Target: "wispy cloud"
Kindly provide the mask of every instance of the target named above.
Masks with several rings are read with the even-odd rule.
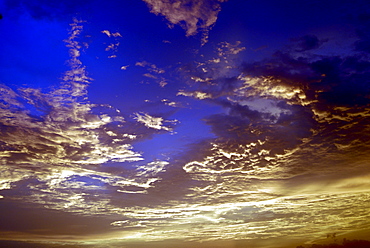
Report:
[[[47,92],[31,88],[22,88],[14,90],[4,85],[0,87],[1,100],[0,105],[1,117],[1,143],[0,160],[2,168],[0,189],[16,189],[22,180],[37,180],[27,186],[30,193],[27,197],[20,194],[19,200],[40,204],[45,207],[71,212],[87,214],[112,213],[107,207],[112,199],[108,197],[95,197],[97,191],[101,192],[107,190],[114,192],[138,192],[145,193],[145,189],[150,188],[151,184],[159,179],[156,175],[161,170],[160,161],[148,165],[145,171],[137,169],[112,171],[102,165],[109,163],[126,163],[144,160],[141,154],[133,150],[132,143],[137,140],[147,137],[153,133],[146,129],[140,134],[140,128],[134,126],[134,120],[123,117],[120,112],[112,107],[96,105],[89,102],[87,98],[87,88],[92,79],[88,77],[85,67],[79,59],[82,46],[77,40],[83,29],[83,22],[75,19],[71,26],[70,36],[65,41],[69,50],[70,58],[68,62],[71,69],[65,73],[61,86]],[[166,121],[159,117],[155,118],[148,115],[139,115],[141,120],[149,127],[168,131],[172,128],[163,125]]]
[[[170,131],[173,129],[163,124],[167,123],[171,125],[172,125],[177,122],[177,120],[171,121],[165,120],[161,117],[157,117],[151,116],[146,113],[136,113],[134,119],[138,121],[140,123],[144,124],[146,127],[155,129],[160,130]]]
[[[138,160],[140,156],[130,150],[130,145],[125,142],[122,134],[118,134],[112,138],[106,127],[109,123],[116,123],[117,127],[125,122],[123,117],[117,113],[113,117],[106,114],[97,115],[92,113],[94,106],[86,100],[87,89],[90,79],[86,73],[85,68],[79,59],[81,45],[75,40],[82,29],[81,22],[75,21],[72,25],[70,36],[66,41],[71,57],[69,63],[72,69],[65,73],[61,87],[48,93],[44,93],[37,89],[27,88],[20,89],[18,93],[3,85],[1,92],[7,94],[2,103],[3,142],[9,147],[2,157],[3,163],[25,163],[50,162],[54,164],[96,164],[112,160]],[[106,136],[106,143],[101,142],[102,136]]]
[[[122,35],[118,32],[111,32],[108,30],[104,30],[100,32],[104,34],[105,34],[110,38],[111,38],[115,41],[110,41],[110,43],[105,49],[106,52],[109,52],[110,56],[109,54],[108,58],[117,58],[118,48],[120,45],[120,41],[119,41],[122,37]]]
[[[118,32],[111,32],[108,30],[102,30],[104,31],[100,31],[105,34],[109,37],[122,37],[122,35]]]
[[[144,73],[143,76],[154,80],[162,87],[165,87],[168,83],[168,81],[163,75],[167,72],[163,69],[158,67],[154,64],[146,61],[135,62],[135,66],[137,66],[145,68],[147,71],[147,73]]]

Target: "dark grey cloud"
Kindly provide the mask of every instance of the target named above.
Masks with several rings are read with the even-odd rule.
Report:
[[[350,18],[351,20],[357,28],[356,27],[356,32],[358,39],[355,43],[354,46],[356,51],[368,53],[370,52],[370,13],[368,12],[368,8],[369,7],[365,8],[361,11],[361,14],[354,15]]]
[[[370,93],[369,79],[370,71],[370,62],[356,56],[343,58],[337,57],[326,58],[313,62],[310,66],[317,74],[321,74],[324,78],[318,83],[312,85],[311,90],[323,90],[318,95],[319,102],[330,105],[341,106],[357,106],[355,105],[365,106],[370,103],[369,95]]]
[[[310,51],[308,50],[310,50],[319,48],[324,41],[320,41],[317,36],[313,35],[306,35],[294,40],[297,42],[295,50],[298,52]]]
[[[336,106],[352,106],[357,105],[366,106],[369,102],[369,96],[370,91],[368,78],[370,70],[370,62],[363,56],[356,54],[348,56],[319,56],[311,55],[309,58],[301,57],[280,51],[275,53],[273,58],[261,62],[245,65],[243,73],[256,77],[272,77],[279,80],[278,85],[297,86],[303,88],[308,99],[318,101],[317,105],[329,107]]]
[[[40,0],[29,1],[25,0],[6,0],[5,3],[7,7],[11,9],[15,9],[18,11],[27,11],[33,18],[38,19],[44,19],[42,18],[53,19],[55,18],[60,19],[70,19],[72,15],[78,14],[87,4],[93,2],[90,0],[85,0],[77,1],[69,0],[65,1],[61,0],[54,1]]]

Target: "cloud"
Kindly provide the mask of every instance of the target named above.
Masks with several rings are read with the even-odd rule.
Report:
[[[159,173],[163,173],[167,164],[165,161],[143,162],[142,154],[134,150],[132,143],[148,138],[160,130],[171,131],[174,122],[165,120],[161,117],[154,117],[147,114],[136,114],[136,119],[123,115],[111,106],[92,104],[87,97],[87,89],[92,80],[87,74],[85,67],[79,59],[82,46],[78,39],[83,30],[83,22],[76,19],[72,22],[69,36],[65,41],[69,50],[70,59],[68,63],[71,69],[66,72],[60,85],[54,89],[41,91],[40,89],[24,88],[12,89],[4,85],[0,85],[0,131],[1,135],[0,150],[0,162],[1,166],[0,183],[0,190],[11,189],[11,191],[4,191],[1,198],[41,205],[46,208],[87,215],[107,215],[123,211],[121,203],[114,203],[115,198],[119,199],[121,194],[147,194],[147,189],[160,179]]]
[[[177,122],[176,120],[174,121],[166,121],[161,117],[155,117],[151,116],[146,113],[136,113],[134,119],[138,121],[140,123],[144,124],[146,127],[155,129],[159,130],[172,131],[172,128],[170,127],[165,126],[164,123],[169,123],[173,125],[173,124]]]
[[[3,98],[2,110],[3,114],[2,122],[3,142],[7,145],[7,150],[2,157],[3,163],[26,163],[49,162],[53,164],[97,164],[113,160],[119,161],[140,159],[138,154],[131,151],[130,145],[126,143],[122,134],[117,134],[114,139],[105,131],[107,126],[112,123],[121,124],[126,121],[117,113],[114,117],[106,114],[96,115],[92,113],[93,105],[86,101],[86,88],[90,82],[90,78],[86,75],[85,68],[79,59],[79,52],[80,44],[75,40],[83,28],[77,20],[72,24],[71,37],[65,41],[70,49],[70,62],[71,70],[65,73],[61,87],[48,93],[44,93],[39,90],[28,88],[20,89],[18,94],[6,86],[1,86],[1,92],[8,95]],[[35,112],[30,111],[27,107],[32,107]],[[100,141],[105,137],[105,142]]]
[[[119,32],[111,32],[108,30],[104,30],[100,32],[104,34],[106,34],[109,38],[113,38],[114,39],[113,43],[111,40],[110,43],[105,49],[106,52],[109,52],[110,56],[109,54],[108,58],[116,58],[117,56],[118,48],[120,45],[119,39],[123,37],[122,36]],[[121,67],[121,69],[123,68],[127,68],[125,67]]]
[[[84,0],[76,2],[71,0],[65,1],[57,1],[53,2],[42,0],[31,1],[23,0],[6,0],[5,2],[7,7],[12,9],[15,8],[19,8],[27,11],[33,18],[38,19],[48,18],[51,19],[57,18],[58,19],[71,18],[71,15],[74,14],[80,10],[86,5],[92,1],[90,0]]]
[[[166,17],[167,20],[172,24],[177,25],[181,25],[186,31],[187,36],[195,35],[199,30],[206,31],[210,29],[216,22],[218,13],[221,9],[219,4],[228,0],[203,0],[199,1],[191,0],[182,1],[178,0],[174,1],[152,0],[144,0],[148,5],[151,10],[151,12],[157,15],[160,14]]]
[[[176,101],[171,101],[168,99],[162,99],[161,102],[168,106],[176,108],[181,107],[181,103],[175,102]]]
[[[302,52],[307,51],[314,49],[316,49],[320,47],[324,41],[320,41],[317,36],[313,35],[306,35],[296,39],[297,43],[295,50],[298,52]]]
[[[278,51],[271,57],[257,62],[247,63],[238,63],[238,57],[224,58],[220,52],[218,57],[182,67],[185,79],[189,81],[189,87],[182,90],[179,94],[223,107],[223,113],[210,115],[204,118],[205,123],[209,125],[216,137],[194,146],[183,158],[183,168],[196,183],[190,189],[189,197],[195,200],[207,199],[209,205],[225,202],[232,204],[241,203],[233,208],[225,208],[220,206],[219,211],[210,218],[219,221],[233,238],[238,238],[238,231],[245,230],[254,237],[277,237],[284,233],[300,231],[303,237],[309,237],[308,233],[320,233],[316,228],[326,226],[330,222],[330,227],[343,225],[353,227],[342,215],[345,207],[337,205],[335,200],[349,198],[352,211],[347,213],[361,223],[362,228],[367,225],[361,221],[367,214],[361,214],[364,203],[360,198],[368,194],[363,178],[359,179],[359,173],[369,174],[366,161],[370,159],[366,152],[370,146],[367,136],[369,111],[368,62],[367,56],[355,53],[346,56],[334,55],[318,55],[317,51],[321,49],[320,40],[312,36],[305,36],[296,40],[296,44]],[[328,205],[330,209],[342,209],[338,212],[322,210]],[[222,70],[217,70],[219,63],[225,63]],[[332,192],[321,199],[325,192]],[[197,97],[201,93],[208,98]],[[307,226],[300,223],[313,223]]]
[[[109,37],[122,37],[122,36],[119,32],[115,32],[113,33],[108,30],[102,30],[104,31],[100,31],[105,34]]]
[[[190,240],[243,239],[247,233],[250,238],[274,238],[293,233],[302,238],[307,238],[311,235],[325,235],[329,229],[343,230],[343,225],[348,229],[368,226],[367,201],[368,197],[367,182],[370,140],[367,134],[369,121],[368,56],[355,52],[347,56],[320,53],[320,49],[324,49],[324,41],[311,35],[296,39],[291,46],[278,51],[271,57],[256,62],[242,63],[240,59],[243,49],[240,43],[220,43],[213,56],[184,66],[179,69],[188,85],[179,91],[177,95],[219,106],[222,112],[204,117],[205,123],[209,125],[215,136],[197,144],[177,157],[174,163],[166,165],[166,175],[161,175],[161,181],[155,181],[155,187],[148,188],[148,195],[164,194],[170,205],[158,204],[152,214],[146,206],[127,215],[130,221],[121,223],[123,229],[131,227],[153,228],[151,232],[140,231],[141,238],[162,239],[164,229],[167,236],[175,236]],[[182,171],[171,172],[170,168],[181,166]],[[172,196],[181,187],[181,197]],[[227,233],[219,234],[219,228],[225,229]],[[194,231],[185,233],[190,228]]]
[[[357,15],[354,21],[357,25],[356,26],[358,27],[356,31],[358,38],[359,39],[355,42],[354,46],[357,51],[369,53],[370,51],[370,38],[369,34],[370,28],[370,13],[369,13],[365,11],[361,14]]]
[[[214,56],[211,58],[203,62],[197,62],[197,61],[183,65],[179,70],[183,75],[183,79],[189,86],[188,88],[180,90],[177,95],[192,96],[199,99],[205,99],[222,97],[230,94],[237,85],[243,83],[239,78],[240,73],[239,64],[236,62],[238,58],[245,49],[238,40],[234,44],[226,42],[219,43]]]
[[[204,99],[211,98],[211,95],[203,92],[197,91],[192,92],[188,92],[182,91],[181,90],[176,94],[179,96],[189,96],[193,97],[197,99]]]
[[[251,63],[240,63],[239,57],[244,49],[240,43],[220,43],[213,57],[184,66],[179,70],[187,84],[178,92],[178,96],[192,98],[194,102],[203,101],[222,110],[215,114],[210,114],[203,119],[215,136],[192,145],[167,161],[143,161],[143,155],[134,149],[136,143],[158,134],[172,132],[176,123],[159,114],[140,112],[125,116],[111,106],[93,104],[87,100],[87,90],[91,80],[79,58],[81,47],[78,37],[82,31],[82,22],[76,21],[72,24],[70,36],[66,41],[70,51],[70,70],[66,73],[61,86],[49,91],[28,88],[12,89],[4,85],[0,86],[0,133],[0,178],[1,200],[56,210],[60,212],[91,216],[104,216],[114,232],[110,238],[155,241],[176,237],[184,240],[197,241],[255,239],[266,239],[292,235],[302,238],[326,234],[334,229],[343,231],[368,227],[369,171],[369,119],[368,58],[356,52],[347,56],[315,54],[321,48],[320,41],[310,36],[298,39],[292,48],[276,52],[273,57]],[[159,77],[163,70],[146,61],[135,64],[148,70],[148,76]],[[176,105],[175,101],[163,99],[160,104]],[[228,231],[220,233],[220,229]]]
[[[168,83],[168,80],[162,75],[167,72],[163,69],[158,67],[154,64],[146,61],[140,61],[142,62],[137,62],[136,61],[135,66],[143,67],[149,72],[142,75],[145,77],[150,78],[156,81],[161,87],[165,87]]]

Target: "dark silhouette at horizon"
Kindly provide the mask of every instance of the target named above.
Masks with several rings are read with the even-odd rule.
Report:
[[[342,242],[342,244],[335,243],[329,244],[313,244],[310,246],[304,246],[300,245],[295,248],[370,248],[370,241],[366,240],[355,240],[357,239],[351,240],[347,240],[345,237]]]

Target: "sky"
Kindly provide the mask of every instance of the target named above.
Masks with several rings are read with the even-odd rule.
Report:
[[[48,1],[44,0],[0,0],[0,206],[0,247],[184,247],[295,247],[301,244],[309,245],[319,240],[333,241],[340,238],[367,238],[370,234],[370,2],[363,0],[316,1],[270,0],[81,0]]]

